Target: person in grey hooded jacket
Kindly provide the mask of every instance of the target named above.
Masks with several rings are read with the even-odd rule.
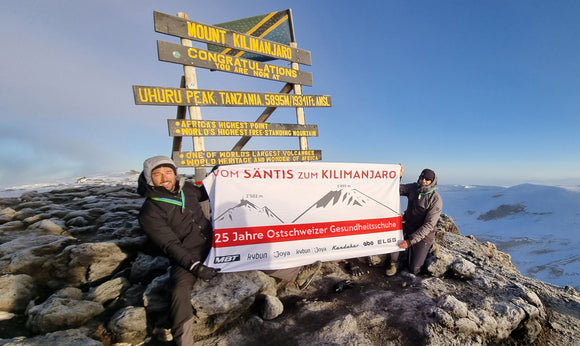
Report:
[[[437,191],[437,177],[434,171],[430,169],[424,169],[421,173],[416,183],[404,184],[400,184],[400,196],[406,196],[408,200],[408,204],[403,216],[403,228],[404,240],[399,241],[398,246],[403,249],[407,249],[408,255],[409,271],[414,274],[418,274],[420,272],[428,253],[431,248],[434,241],[437,228],[437,224],[442,210],[442,201],[441,197]],[[386,275],[389,276],[396,274],[398,267],[399,252],[390,253],[390,262],[387,267]],[[403,169],[401,165],[401,176]]]
[[[217,270],[206,266],[202,264],[210,251],[212,240],[212,229],[211,224],[204,215],[200,202],[207,200],[208,196],[203,186],[197,186],[183,177],[177,175],[175,163],[169,158],[164,156],[156,156],[145,160],[138,184],[138,193],[146,197],[140,211],[139,220],[142,228],[149,238],[171,261],[171,281],[173,286],[171,303],[172,331],[174,342],[178,345],[193,345],[193,308],[190,301],[193,286],[198,278],[208,281],[217,274]]]

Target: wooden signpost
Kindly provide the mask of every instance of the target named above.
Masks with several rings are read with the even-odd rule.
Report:
[[[302,94],[302,85],[313,86],[312,73],[299,70],[299,64],[311,65],[311,55],[309,51],[297,49],[294,37],[290,10],[287,10],[216,25],[209,25],[189,20],[183,12],[175,16],[154,12],[155,31],[181,38],[181,44],[157,40],[158,60],[183,65],[184,75],[180,88],[133,85],[133,91],[136,105],[178,106],[176,119],[167,119],[169,135],[174,137],[172,156],[178,167],[196,167],[196,180],[201,181],[205,175],[205,167],[241,163],[313,161],[322,159],[321,150],[308,150],[307,137],[318,136],[318,126],[304,124],[304,107],[331,107],[331,96]],[[194,67],[277,81],[286,82],[280,93],[198,89]],[[255,122],[206,120],[201,117],[200,107],[266,107]],[[299,137],[300,150],[278,150],[274,149],[246,151],[240,150],[252,136],[279,137]],[[204,136],[241,136],[240,140],[231,151],[205,151]],[[296,107],[297,124],[266,123],[267,118],[279,107]],[[193,138],[193,151],[181,151],[181,139],[184,135]],[[277,32],[277,36],[290,38],[290,42],[279,42],[267,39],[270,32]],[[290,61],[290,67],[263,62],[275,59]],[[208,50],[193,47],[191,41],[208,43]],[[186,120],[186,106],[189,110],[190,118]],[[251,29],[243,29],[250,24]],[[230,29],[240,27],[240,31]]]

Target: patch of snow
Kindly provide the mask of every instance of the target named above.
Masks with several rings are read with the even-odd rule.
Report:
[[[510,254],[513,262],[521,273],[527,276],[562,286],[568,285],[580,287],[580,241],[578,237],[580,229],[580,194],[573,189],[556,186],[524,184],[510,187],[481,188],[461,190],[440,188],[444,206],[443,213],[450,215],[455,221],[461,233],[467,235],[473,235],[482,242],[488,240],[496,244],[500,251]],[[493,215],[497,217],[483,217]]]
[[[0,198],[17,197],[21,196],[24,193],[30,191],[44,192],[59,189],[64,189],[78,187],[85,185],[132,185],[136,186],[139,175],[140,172],[132,171],[126,172],[117,172],[108,174],[85,177],[81,177],[74,179],[52,182],[29,184],[7,187],[0,187]]]

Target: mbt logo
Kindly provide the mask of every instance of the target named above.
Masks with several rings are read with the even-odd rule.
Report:
[[[218,264],[227,263],[231,262],[240,261],[240,255],[238,254],[234,254],[236,255],[220,256],[216,256],[214,260],[214,264]]]

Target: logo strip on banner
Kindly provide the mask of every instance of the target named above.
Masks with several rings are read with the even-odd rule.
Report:
[[[302,240],[347,236],[384,232],[399,230],[402,228],[401,217],[394,217],[381,219],[340,221],[323,223],[272,225],[268,226],[219,229],[214,229],[214,240],[213,247],[217,248],[235,246]]]

